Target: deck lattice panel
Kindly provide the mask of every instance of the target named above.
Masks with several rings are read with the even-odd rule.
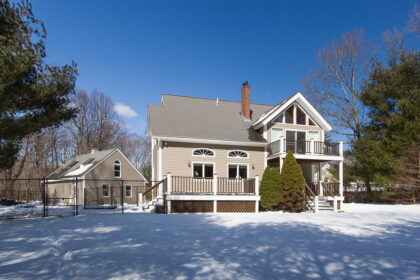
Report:
[[[255,201],[218,201],[217,204],[217,212],[255,212]]]

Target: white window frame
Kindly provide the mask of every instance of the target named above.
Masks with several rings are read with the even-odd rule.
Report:
[[[237,165],[237,175],[239,174],[239,170],[238,166],[246,166],[247,168],[247,178],[242,178],[243,179],[251,178],[249,176],[249,163],[229,163],[231,162],[227,163],[227,174],[226,172],[228,180],[236,180],[241,178],[238,178],[230,178],[229,175],[229,165]]]
[[[126,184],[125,187],[125,195],[126,197],[130,197],[131,199],[132,196],[133,188],[131,184]],[[130,188],[130,194],[131,195],[127,196],[127,189],[128,185]]]
[[[114,178],[121,178],[122,174],[121,175],[122,171],[121,165],[122,167],[121,161],[117,159],[118,160],[114,160],[113,166]],[[119,167],[119,176],[115,176],[115,170],[116,172],[115,167],[117,164]]]
[[[229,150],[227,153],[227,157],[229,158],[240,159],[249,159],[249,152],[243,150],[237,149],[233,150]],[[234,152],[237,151],[242,152],[246,154],[246,157],[240,157],[238,156],[234,157],[228,155],[232,152]]]
[[[110,185],[108,184],[102,184],[102,193],[103,197],[110,197]],[[106,186],[108,190],[108,195],[106,195],[108,196],[104,195],[104,186]]]
[[[214,150],[207,148],[196,148],[192,150],[192,156],[197,157],[214,157],[216,156],[216,152]],[[214,154],[212,155],[194,155],[194,151],[196,151],[197,150],[207,150],[212,152]]]
[[[193,161],[191,164],[191,172],[193,179],[199,180],[204,179],[214,179],[214,175],[216,170],[216,163],[214,162],[201,162]],[[202,172],[204,176],[204,166],[205,164],[209,164],[213,165],[213,173],[211,178],[207,177],[195,177],[194,174],[194,164],[201,164],[202,166]]]

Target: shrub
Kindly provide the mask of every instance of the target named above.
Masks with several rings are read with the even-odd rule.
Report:
[[[281,209],[287,212],[300,212],[306,210],[307,198],[304,193],[304,187],[305,181],[302,170],[293,155],[291,151],[289,151],[285,158],[280,176],[280,186],[283,197],[281,204]]]
[[[260,205],[261,210],[267,211],[280,210],[280,204],[282,197],[280,186],[280,174],[277,168],[272,168],[268,166],[267,167],[264,172],[260,188],[260,194],[261,198]]]

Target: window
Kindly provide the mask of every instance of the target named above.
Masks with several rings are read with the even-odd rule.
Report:
[[[280,114],[277,118],[272,121],[275,123],[283,123],[283,114]]]
[[[228,157],[233,158],[248,158],[248,153],[244,151],[238,150],[233,150],[235,151],[231,151],[228,153]]]
[[[313,120],[309,118],[309,125],[312,126],[316,126],[316,124],[312,121]]]
[[[213,164],[211,163],[194,163],[193,166],[193,177],[196,178],[213,178],[214,171],[213,170]]]
[[[126,185],[125,188],[125,196],[128,197],[132,197],[132,186],[130,185]]]
[[[285,114],[285,122],[291,124],[293,124],[293,118],[294,112],[293,114],[294,108],[294,106],[290,106],[292,107],[289,107],[289,110],[288,108]]]
[[[228,176],[230,179],[243,178],[247,178],[247,165],[233,164],[229,164],[228,167]]]
[[[214,152],[211,150],[203,148],[199,148],[201,149],[197,149],[193,151],[193,155],[196,156],[204,156],[202,157],[209,156],[214,156]]]
[[[305,125],[306,123],[306,115],[297,105],[296,108],[296,123],[301,125]]]
[[[102,185],[103,197],[109,197],[110,195],[110,188],[108,184],[104,184]]]
[[[121,177],[121,165],[120,161],[116,160],[115,162],[114,160],[114,177],[119,177],[117,178]]]

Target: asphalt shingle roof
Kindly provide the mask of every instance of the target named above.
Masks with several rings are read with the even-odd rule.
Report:
[[[90,167],[85,170],[81,169],[84,172],[81,172],[80,176],[87,173],[94,168],[105,158],[117,149],[114,148],[113,149],[109,149],[101,151],[97,151],[92,154],[90,153],[77,156],[73,158],[65,164],[50,174],[46,179],[52,180],[56,180],[60,179],[71,178],[75,175],[66,175],[71,172],[76,173],[78,172],[74,170],[79,169],[88,159],[92,159],[85,165],[91,164]]]
[[[251,110],[251,121],[245,121],[241,113],[241,102],[229,101],[201,98],[171,95],[164,94],[162,97],[163,106],[149,105],[148,112],[148,132],[150,136],[173,137],[203,139],[246,142],[266,142],[261,135],[251,128],[252,124],[264,113],[275,107],[272,105],[250,104]]]

